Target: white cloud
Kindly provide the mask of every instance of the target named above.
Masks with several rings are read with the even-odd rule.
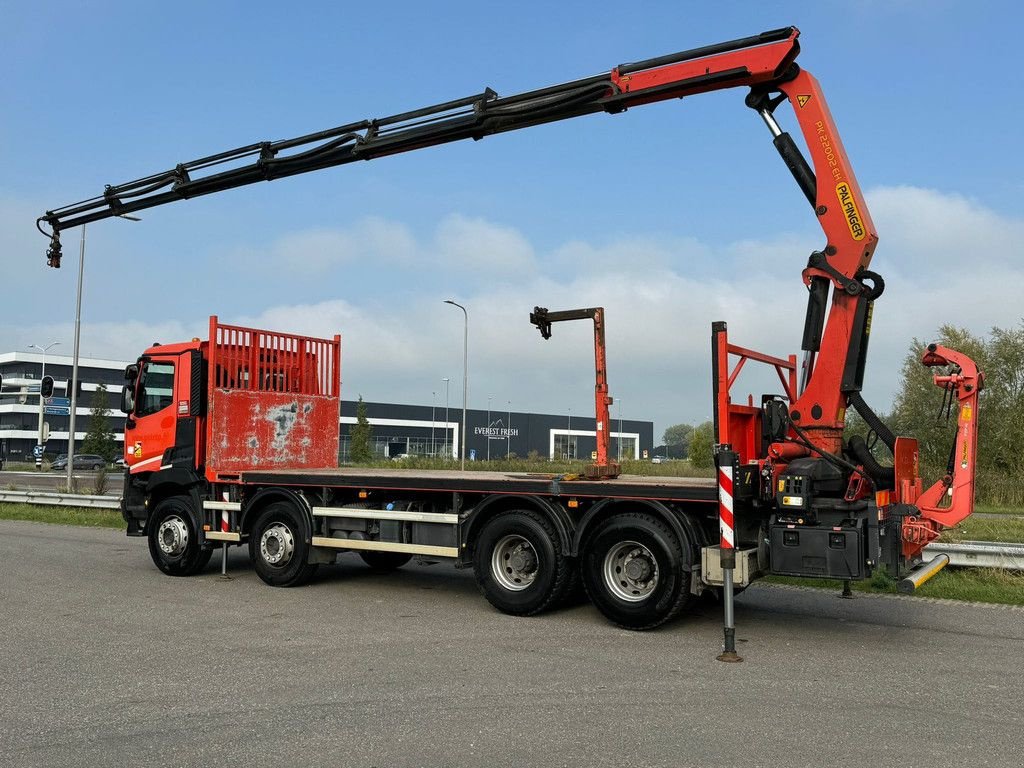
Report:
[[[879,255],[884,250],[896,270],[929,272],[953,270],[950,277],[958,271],[972,271],[979,265],[1019,265],[1021,244],[1024,240],[1024,220],[1007,218],[959,195],[907,186],[873,189],[867,196],[880,237]]]
[[[375,217],[367,217],[357,222],[349,229],[318,228],[288,234],[275,241],[261,257],[266,261],[308,274],[322,274],[329,269],[361,262],[388,264],[400,264],[416,257],[417,243],[405,225]]]
[[[532,271],[535,266],[534,250],[525,237],[515,228],[457,214],[453,214],[444,218],[438,226],[433,249],[439,263],[455,269],[467,269],[490,274],[514,273],[525,270]]]
[[[414,276],[439,268],[473,270],[478,282],[463,282],[456,297],[470,312],[470,407],[486,407],[488,395],[503,408],[510,399],[514,409],[580,414],[593,410],[593,326],[585,322],[559,324],[547,342],[527,320],[535,304],[554,309],[605,306],[610,387],[626,418],[654,419],[657,433],[672,423],[710,418],[710,323],[726,319],[733,342],[779,356],[798,351],[807,296],[799,276],[811,248],[820,246],[818,234],[777,233],[761,241],[746,240],[716,245],[685,238],[646,234],[571,240],[540,253],[517,227],[452,214],[425,235],[414,236],[406,225],[366,218],[343,230],[316,230],[282,237],[264,254],[337,281],[339,299],[307,303],[291,300],[260,309],[247,306],[245,295],[226,296],[215,286],[194,286],[203,303],[220,309],[223,321],[326,336],[343,334],[343,395],[424,404],[444,400],[442,377],[450,377],[450,404],[461,403],[462,313],[440,303],[444,296],[424,281],[397,300],[346,292],[344,277],[355,259],[385,275],[385,265],[398,265]],[[943,323],[967,326],[974,333],[1017,325],[1024,311],[1018,288],[1024,281],[1024,265],[1017,255],[1024,224],[957,196],[908,187],[874,189],[867,194],[882,239],[872,268],[885,276],[888,288],[875,309],[866,395],[875,408],[887,410],[912,336],[927,341]],[[131,359],[148,344],[205,336],[205,317],[147,322],[138,303],[126,322],[85,323],[83,354]],[[21,349],[28,340],[70,338],[70,324],[32,323],[14,317],[14,327],[0,328],[0,349]],[[774,373],[745,374],[740,391],[779,391]]]
[[[321,276],[332,270],[358,265],[394,267],[410,270],[450,269],[490,276],[531,271],[535,268],[534,250],[522,233],[512,227],[452,213],[440,221],[430,239],[419,243],[406,225],[379,217],[366,217],[345,228],[314,228],[284,235],[265,248],[253,247],[242,249],[249,261],[261,262],[272,269],[281,268],[311,277]]]

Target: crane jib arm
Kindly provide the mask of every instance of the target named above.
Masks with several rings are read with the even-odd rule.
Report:
[[[618,113],[636,106],[728,88],[752,87],[749,103],[756,94],[784,93],[792,101],[807,144],[823,154],[812,162],[820,178],[822,162],[850,185],[847,194],[852,203],[851,221],[859,220],[865,233],[870,230],[870,221],[817,87],[794,63],[799,52],[798,29],[787,27],[753,36],[623,65],[594,76],[502,98],[489,88],[467,97],[387,117],[363,120],[291,139],[255,143],[176,165],[171,169],[125,183],[106,186],[102,195],[46,212],[36,224],[51,240],[47,263],[59,268],[61,255],[60,230],[237,187],[465,139],[477,140],[490,135],[599,112]],[[775,143],[806,194],[813,197],[814,174],[791,141],[784,140]],[[761,114],[770,113],[782,97],[757,106]],[[816,119],[801,119],[803,110],[815,111]],[[848,266],[840,266],[839,272],[852,279]]]
[[[878,238],[817,80],[797,65],[799,30],[787,27],[740,39],[622,65],[602,74],[502,98],[489,88],[470,96],[382,118],[363,120],[291,139],[256,143],[179,164],[172,169],[122,184],[107,186],[100,196],[46,212],[36,224],[49,238],[48,265],[59,268],[61,257],[60,233],[64,229],[177,201],[251,184],[465,139],[477,140],[489,135],[600,112],[619,113],[633,107],[728,88],[749,87],[746,104],[760,115],[773,135],[773,143],[813,209],[826,238],[823,248],[812,254],[802,276],[809,289],[803,347],[805,351],[801,395],[790,410],[794,421],[818,436],[820,445],[830,453],[838,453],[848,395],[861,387],[872,301],[881,291],[881,280],[866,271]],[[809,154],[809,160],[775,120],[774,111],[783,101],[790,104]],[[865,286],[866,275],[876,282]]]

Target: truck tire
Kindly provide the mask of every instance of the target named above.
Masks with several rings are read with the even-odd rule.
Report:
[[[377,572],[383,573],[390,572],[399,568],[408,563],[413,555],[405,553],[374,551],[367,550],[358,552],[361,559],[372,569]]]
[[[478,586],[487,600],[498,610],[511,615],[534,615],[561,602],[570,584],[570,562],[562,553],[560,541],[551,523],[539,513],[531,510],[516,510],[500,513],[486,523],[476,540],[473,552],[474,572]]]
[[[300,517],[293,505],[286,502],[275,502],[260,513],[256,520],[249,538],[250,558],[259,577],[267,584],[278,587],[291,587],[304,585],[313,576],[318,566],[308,562],[309,546],[303,538]]]
[[[587,594],[602,614],[612,622],[627,629],[646,630],[655,628],[675,617],[689,602],[690,574],[683,556],[683,544],[669,527],[657,517],[642,513],[618,514],[604,521],[587,540],[582,557],[581,572]]]
[[[148,531],[149,550],[154,564],[166,575],[183,577],[195,574],[206,566],[212,554],[212,550],[202,547],[188,498],[183,496],[173,496],[159,501],[149,522]]]

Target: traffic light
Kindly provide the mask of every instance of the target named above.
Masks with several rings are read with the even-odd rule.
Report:
[[[40,388],[40,394],[42,398],[48,398],[52,397],[54,388],[54,379],[50,376],[44,376],[41,381]]]

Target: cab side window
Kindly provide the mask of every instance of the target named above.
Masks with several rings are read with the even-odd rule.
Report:
[[[150,361],[145,363],[140,378],[138,402],[135,412],[137,416],[144,416],[156,413],[173,404],[174,364],[169,362],[156,362]]]

